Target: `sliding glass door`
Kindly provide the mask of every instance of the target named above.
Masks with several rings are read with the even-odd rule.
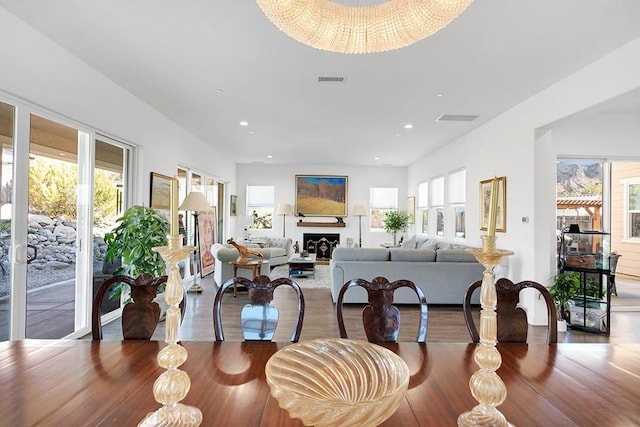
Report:
[[[103,235],[114,227],[116,219],[128,205],[128,168],[132,150],[130,146],[96,134],[92,130],[25,104],[18,100],[0,99],[0,141],[2,152],[0,203],[0,340],[31,338],[51,339],[80,336],[89,332],[94,275],[102,273],[105,248]]]
[[[12,264],[10,259],[12,228],[12,216],[13,202],[12,198],[14,155],[14,139],[15,107],[6,103],[0,102],[0,138],[2,161],[0,168],[0,285],[0,341],[8,340],[9,336],[9,329],[11,297],[11,284]]]

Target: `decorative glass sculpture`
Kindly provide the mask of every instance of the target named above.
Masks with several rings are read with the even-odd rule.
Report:
[[[324,426],[375,426],[381,424],[395,412],[405,396],[409,381],[409,370],[405,362],[393,352],[375,344],[363,341],[344,339],[317,339],[301,342],[281,349],[272,356],[266,366],[266,378],[271,390],[271,394],[277,399],[281,408],[286,409],[291,417],[301,419],[305,425]]]

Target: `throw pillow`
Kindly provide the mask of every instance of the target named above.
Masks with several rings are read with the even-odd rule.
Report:
[[[401,243],[401,248],[406,249],[415,249],[416,247],[416,237],[415,235],[403,241],[402,245]]]
[[[438,241],[433,239],[428,239],[417,249],[428,249],[437,250],[438,248]]]

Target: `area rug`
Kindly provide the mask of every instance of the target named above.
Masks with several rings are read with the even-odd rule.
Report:
[[[291,277],[301,288],[330,288],[330,284],[329,265],[320,265],[316,264],[315,269],[315,277],[309,276]],[[283,277],[288,277],[288,264],[277,266],[271,270],[270,277],[272,279]]]

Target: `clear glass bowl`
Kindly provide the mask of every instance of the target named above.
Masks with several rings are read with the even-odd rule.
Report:
[[[280,407],[286,410],[292,418],[299,418],[306,426],[375,426],[381,424],[395,412],[403,399],[408,388],[409,370],[405,362],[393,352],[382,347],[365,341],[342,339],[318,339],[301,342],[285,347],[274,354],[266,364],[266,379],[272,394],[278,401]]]

